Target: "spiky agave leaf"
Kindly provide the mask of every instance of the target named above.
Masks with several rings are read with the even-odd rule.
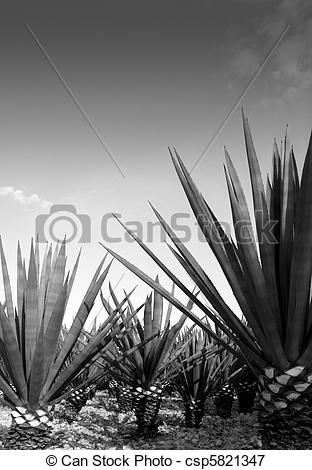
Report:
[[[127,312],[121,312],[121,321],[125,322],[129,314],[133,319],[132,326],[122,338],[118,338],[113,349],[106,354],[105,358],[112,366],[110,373],[121,384],[122,392],[117,394],[118,406],[124,406],[126,399],[127,407],[133,407],[136,417],[138,428],[138,434],[149,435],[157,430],[157,425],[156,421],[163,393],[162,384],[165,380],[164,373],[168,363],[168,359],[176,337],[187,317],[183,314],[176,324],[170,326],[170,316],[172,310],[170,306],[166,314],[165,329],[163,325],[163,297],[156,291],[148,296],[144,305],[143,320],[139,319],[136,309],[129,301]],[[119,302],[112,288],[110,291],[111,296],[116,306]],[[111,309],[109,303],[102,298],[104,307],[109,313]],[[125,356],[123,361],[118,362],[114,359],[119,355]],[[188,307],[192,308],[192,301],[189,301]],[[157,277],[155,283],[160,285]],[[133,354],[129,354],[130,350],[134,350]]]
[[[118,309],[115,309],[95,335],[93,335],[77,353],[73,356],[73,360],[59,373],[55,381],[42,399],[45,403],[53,399],[55,400],[55,396],[59,396],[61,391],[67,386],[72,383],[73,379],[86,367],[89,367],[99,355],[105,353],[106,350],[113,346],[115,339],[124,334],[123,328],[127,328],[127,322],[117,324],[118,322]],[[126,302],[125,298],[122,302]]]
[[[108,373],[108,361],[112,368],[128,359],[132,354],[136,354],[136,350],[144,346],[144,340],[134,345],[130,346],[123,352],[115,345],[125,340],[126,337],[133,328],[133,321],[141,307],[127,315],[123,315],[124,307],[130,300],[131,292],[119,303],[117,303],[115,309],[110,309],[108,318],[94,331],[89,332],[83,329],[73,349],[67,358],[60,372],[52,389],[44,398],[50,402],[55,403],[62,399],[66,398],[70,393],[67,389],[69,385],[74,390],[83,390],[95,384],[99,381],[103,379],[104,375]],[[62,331],[62,339],[59,343],[58,349],[60,350],[68,332],[63,326]],[[102,344],[103,337],[105,344]]]
[[[134,265],[107,247],[104,247],[110,254],[138,276],[155,290],[157,290],[161,295],[199,326],[215,339],[222,345],[247,362],[249,362],[246,357],[240,351],[235,349],[226,341],[220,336],[213,332],[210,327],[189,309],[179,300],[163,287]],[[150,254],[157,263],[173,281],[190,299],[193,303],[200,307],[207,316],[224,332],[226,337],[229,337],[239,344],[239,340],[223,322],[220,319],[214,310],[205,304],[204,304],[172,273],[168,269],[149,249],[134,233],[128,230],[128,233],[143,247],[146,252]],[[248,353],[250,357],[255,358],[256,363],[264,367],[265,363],[259,354],[255,355],[253,350],[249,348]],[[247,340],[250,336],[250,332],[246,328]],[[249,344],[257,351],[256,345]],[[124,226],[126,230],[128,229]]]
[[[198,189],[175,149],[171,154],[174,166],[203,234],[219,263],[248,324],[240,320],[228,306],[223,304],[210,279],[171,230],[161,217],[157,217],[174,244],[173,253],[209,302],[209,307],[199,302],[195,303],[221,330],[237,344],[248,360],[257,367],[263,390],[260,402],[264,408],[261,420],[268,442],[280,438],[282,431],[288,439],[293,439],[294,431],[302,436],[312,434],[312,415],[309,410],[311,387],[312,346],[311,291],[312,256],[312,133],[310,138],[300,181],[293,149],[289,150],[288,137],[279,153],[275,142],[273,152],[273,175],[268,180],[265,190],[247,119],[243,116],[244,131],[253,199],[253,212],[256,228],[254,233],[242,187],[230,158],[226,151],[226,165],[225,170],[234,227],[235,238],[228,237],[211,209]],[[151,286],[170,300],[183,312],[183,307],[177,299],[157,286],[146,274],[109,250],[118,259]],[[190,292],[135,234],[131,234],[168,276],[191,298]],[[188,317],[205,329],[204,325],[189,312],[184,311]],[[275,430],[282,430],[278,437],[273,435]]]
[[[185,422],[187,427],[198,427],[204,415],[205,409],[205,402],[208,396],[212,394],[226,384],[229,378],[229,372],[234,359],[231,353],[217,347],[215,341],[209,337],[207,333],[197,328],[188,328],[179,335],[176,345],[175,357],[176,367],[171,366],[167,375],[168,379],[174,384],[175,388],[182,398],[184,405]]]
[[[39,243],[37,239],[31,246],[28,270],[26,271],[19,244],[17,254],[17,308],[14,309],[11,287],[3,247],[0,243],[0,250],[5,297],[5,303],[0,305],[0,388],[5,395],[10,406],[20,406],[33,411],[49,406],[49,400],[55,400],[56,395],[60,397],[73,378],[92,363],[101,350],[109,347],[114,339],[123,329],[122,325],[112,333],[111,328],[118,318],[118,309],[113,312],[99,333],[92,338],[76,355],[70,366],[64,369],[65,362],[73,350],[108,272],[110,264],[101,272],[105,259],[100,263],[69,330],[58,348],[67,301],[77,271],[79,255],[72,273],[65,276],[66,255],[65,250],[65,241],[56,248],[52,258],[52,249],[47,247],[40,270]]]
[[[293,150],[288,151],[286,143],[284,157],[280,156],[275,143],[273,155],[273,175],[269,186],[267,199],[247,119],[242,115],[253,196],[256,233],[253,233],[251,218],[243,190],[233,164],[227,152],[225,169],[235,232],[235,241],[227,236],[195,184],[176,151],[171,153],[173,163],[196,218],[229,283],[249,326],[243,323],[223,300],[208,276],[157,212],[156,216],[174,244],[176,257],[209,302],[213,310],[197,301],[196,305],[244,350],[250,360],[260,368],[269,363],[283,370],[293,363],[307,365],[312,363],[311,306],[311,295],[310,291],[312,262],[312,213],[311,209],[312,199],[312,137],[309,143],[300,183],[298,177]],[[190,294],[186,288],[166,266],[132,233],[133,237],[154,260],[186,294]],[[109,250],[116,257],[160,293],[164,292],[141,271]],[[276,240],[272,240],[264,230],[266,226],[273,227]],[[166,293],[167,298],[173,301],[173,296]],[[184,313],[199,324],[188,312]],[[181,309],[180,303],[175,298],[177,307]],[[280,229],[274,227],[276,220]]]
[[[143,321],[140,320],[137,314],[139,309],[135,310],[131,304],[129,304],[129,311],[133,317],[133,326],[125,336],[116,342],[116,346],[120,352],[124,353],[129,349],[141,343],[141,345],[134,354],[128,357],[128,360],[120,363],[113,373],[125,382],[133,387],[138,386],[142,386],[147,388],[162,380],[161,373],[173,347],[175,339],[184,323],[187,317],[183,314],[175,325],[170,325],[170,318],[172,311],[172,307],[169,303],[164,322],[163,321],[163,298],[156,290],[148,296],[144,305]],[[102,298],[103,304],[109,313],[111,309],[109,303]],[[115,304],[119,303],[116,296],[111,288],[111,296]],[[187,308],[191,309],[193,303],[190,299]],[[154,282],[160,286],[158,276]],[[122,317],[122,321],[127,320],[127,315]]]
[[[234,363],[239,361],[233,354],[223,347],[219,347],[218,343],[208,334],[202,330],[196,327],[192,333],[189,329],[185,334],[185,337],[191,336],[192,342],[184,352],[188,365],[186,369],[193,365],[197,367],[204,367],[206,371],[202,377],[200,372],[198,375],[203,381],[203,385],[206,379],[208,383],[207,385],[209,390],[212,391],[216,389],[231,379],[234,374],[232,368]],[[222,332],[216,330],[216,334],[222,336]],[[223,338],[228,342],[230,342],[229,338]],[[186,340],[183,337],[182,341]]]

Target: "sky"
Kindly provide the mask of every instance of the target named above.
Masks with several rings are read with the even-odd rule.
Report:
[[[76,238],[68,246],[69,266],[82,246],[82,257],[70,308],[73,312],[104,253],[100,240],[154,277],[159,271],[138,246],[127,240],[120,225],[108,217],[111,212],[118,213],[125,223],[140,222],[143,239],[148,236],[147,228],[155,219],[147,201],[151,201],[167,221],[175,214],[184,214],[180,219],[192,229],[188,247],[207,270],[224,296],[235,310],[235,302],[208,247],[198,239],[196,227],[168,154],[168,146],[175,146],[190,171],[202,156],[191,175],[220,220],[230,221],[230,212],[223,168],[225,144],[230,153],[250,200],[250,190],[242,129],[241,106],[249,118],[263,175],[270,171],[273,137],[282,140],[287,123],[300,168],[304,157],[312,124],[312,7],[309,0],[221,0],[95,1],[30,1],[24,4],[14,1],[1,3],[0,52],[1,67],[0,84],[0,192],[1,234],[14,282],[17,239],[27,254],[30,239],[36,232],[51,229],[55,238],[72,234],[72,219],[78,230]],[[138,284],[135,299],[143,301],[150,289],[114,261],[110,274],[111,282],[120,294]],[[156,231],[148,245],[188,283],[187,277],[175,263]],[[160,273],[160,281],[168,288],[169,281]],[[100,229],[103,216],[106,235]]]

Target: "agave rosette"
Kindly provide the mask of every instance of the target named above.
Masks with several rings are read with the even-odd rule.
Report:
[[[287,135],[281,152],[274,141],[273,154],[273,173],[267,180],[265,189],[248,122],[243,114],[243,124],[253,200],[253,219],[255,223],[255,230],[242,186],[229,154],[225,149],[225,171],[234,228],[234,237],[227,236],[212,210],[196,186],[176,150],[170,151],[174,166],[197,221],[233,292],[244,318],[240,319],[222,297],[208,275],[158,212],[154,209],[156,216],[173,243],[171,251],[190,276],[209,303],[208,305],[195,298],[189,290],[175,275],[134,233],[128,230],[132,236],[171,279],[223,332],[237,344],[245,359],[256,368],[263,388],[261,402],[265,410],[263,415],[276,424],[270,428],[284,429],[286,435],[291,437],[291,429],[296,429],[301,434],[312,432],[312,418],[309,414],[308,396],[312,381],[312,317],[311,313],[312,229],[312,134],[309,143],[300,179],[293,150],[289,145]],[[202,328],[207,328],[192,312],[186,311],[177,298],[155,284],[150,277],[117,254],[108,249],[111,254],[169,300]]]
[[[135,387],[139,386],[148,389],[156,383],[160,384],[166,381],[164,373],[177,336],[187,317],[183,314],[175,324],[171,325],[172,303],[169,304],[164,318],[164,314],[163,297],[156,291],[149,295],[144,303],[136,309],[128,298],[128,312],[122,313],[120,321],[125,321],[130,314],[131,318],[132,328],[128,328],[127,333],[119,337],[116,341],[114,347],[105,354],[105,358],[113,365],[115,360],[115,366],[111,372],[115,377],[130,387]],[[127,360],[116,362],[116,357],[120,354],[124,354],[128,351],[132,351],[136,346],[136,350],[132,353],[127,355]],[[120,304],[112,288],[110,286],[110,293],[116,308]],[[113,309],[102,295],[102,302],[109,314]],[[139,318],[138,314],[142,307],[144,307],[143,316],[143,321]],[[191,309],[193,301],[189,301],[188,308]],[[155,282],[159,285],[159,281],[157,277]]]
[[[99,353],[112,345],[114,337],[122,331],[122,324],[112,330],[112,326],[118,321],[118,308],[111,313],[99,331],[82,347],[75,351],[81,332],[109,270],[110,264],[102,271],[105,259],[99,265],[68,331],[62,330],[62,326],[67,304],[78,266],[79,256],[71,273],[66,274],[65,240],[54,252],[52,257],[52,247],[46,249],[41,269],[39,265],[39,243],[31,244],[28,273],[18,245],[17,254],[17,306],[14,308],[12,291],[4,252],[1,242],[0,249],[5,297],[5,303],[0,305],[0,388],[4,394],[6,403],[14,409],[18,408],[33,412],[40,409],[45,409],[62,399],[68,387],[76,377],[98,357]],[[72,354],[72,361],[67,361]]]

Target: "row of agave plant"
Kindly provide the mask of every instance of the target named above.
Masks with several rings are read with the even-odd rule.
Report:
[[[173,291],[169,291],[137,267],[106,247],[107,251],[151,287],[155,293],[140,308],[134,308],[127,294],[120,303],[112,290],[113,307],[101,296],[109,317],[92,335],[82,329],[109,270],[109,264],[102,273],[103,261],[98,268],[69,330],[64,330],[62,324],[68,298],[77,269],[78,260],[71,274],[65,275],[65,242],[52,256],[51,249],[47,251],[39,271],[39,247],[31,248],[28,275],[19,249],[18,259],[17,306],[13,306],[11,287],[2,246],[1,254],[5,301],[0,307],[0,387],[12,409],[15,424],[7,440],[12,442],[27,441],[39,431],[46,432],[49,408],[83,388],[91,387],[110,373],[118,383],[122,382],[123,394],[135,411],[139,427],[143,433],[154,427],[160,398],[167,381],[176,383],[184,401],[186,421],[198,424],[203,408],[200,397],[211,392],[211,383],[216,384],[215,396],[220,401],[230,389],[222,386],[232,378],[243,383],[246,376],[252,383],[255,377],[259,390],[259,420],[264,446],[269,447],[272,440],[281,448],[303,448],[311,444],[312,428],[311,388],[312,382],[312,189],[312,137],[309,144],[300,179],[295,157],[286,136],[280,151],[274,141],[272,174],[264,185],[247,118],[242,116],[253,200],[253,219],[250,214],[242,186],[229,154],[225,149],[225,172],[234,228],[233,237],[228,236],[188,172],[176,150],[170,152],[175,169],[203,235],[221,267],[242,312],[241,319],[225,301],[205,270],[157,211],[152,209],[171,241],[170,250],[195,284],[196,290],[192,291],[133,232],[124,227],[159,267],[190,300],[185,306]],[[183,314],[177,325],[170,325],[170,307],[162,329],[162,302],[163,298]],[[190,318],[199,329],[181,330],[186,318]],[[143,324],[137,315],[144,306]],[[196,314],[193,305],[203,314],[203,319]],[[270,227],[269,236],[265,236],[265,227]],[[202,380],[208,377],[216,380]]]
[[[241,412],[252,412],[256,391],[256,381],[254,375],[246,373],[246,366],[230,352],[220,347],[210,335],[196,327],[183,327],[187,317],[183,314],[177,322],[171,326],[170,322],[172,307],[171,303],[163,320],[163,298],[156,290],[147,299],[144,305],[143,321],[139,319],[129,299],[129,312],[132,316],[133,327],[122,337],[115,342],[114,347],[106,351],[103,357],[111,366],[108,379],[106,375],[102,388],[106,385],[119,404],[120,411],[134,411],[137,421],[139,434],[149,436],[158,430],[158,413],[164,396],[176,392],[182,400],[184,406],[185,426],[190,427],[198,427],[205,413],[205,403],[208,397],[214,397],[217,412],[222,418],[230,417],[235,389],[238,395]],[[102,299],[108,315],[121,304],[112,290],[111,292],[114,302],[114,308]],[[194,301],[189,301],[187,307],[191,309]],[[122,357],[122,361],[118,361],[118,357]]]
[[[110,284],[110,296],[113,300],[113,307],[104,297],[101,288],[109,270],[110,264],[102,271],[105,259],[100,264],[93,278],[69,329],[63,325],[66,307],[78,266],[79,256],[71,273],[66,274],[66,242],[56,248],[52,257],[52,247],[47,248],[40,267],[39,245],[31,243],[28,272],[19,246],[17,254],[17,307],[14,306],[11,285],[2,244],[0,245],[5,301],[0,307],[0,348],[1,353],[0,370],[0,387],[3,392],[2,402],[12,408],[12,425],[4,441],[4,447],[14,449],[30,449],[47,448],[52,444],[51,437],[52,419],[56,417],[72,422],[88,399],[93,397],[97,388],[106,381],[110,390],[116,397],[121,411],[134,411],[137,422],[138,434],[145,436],[158,431],[158,414],[163,396],[170,385],[179,392],[184,401],[185,421],[187,426],[199,426],[204,413],[206,398],[214,392],[218,392],[220,414],[226,417],[228,392],[223,386],[243,369],[243,364],[222,347],[206,332],[193,327],[182,330],[187,318],[184,313],[175,324],[171,323],[172,304],[170,302],[164,319],[163,297],[155,290],[144,303],[135,308],[131,301],[131,293],[118,300]],[[97,327],[95,321],[89,332],[84,326],[99,293],[108,317]],[[185,308],[191,310],[194,303],[191,299]],[[139,317],[143,308],[143,319]]]
[[[19,246],[17,254],[17,302],[14,306],[10,280],[2,244],[0,246],[5,302],[0,305],[0,388],[4,394],[1,400],[12,409],[12,425],[4,443],[5,448],[44,448],[50,443],[51,411],[55,404],[76,392],[77,386],[75,382],[81,373],[84,377],[86,368],[90,368],[102,353],[113,344],[114,338],[127,332],[127,320],[131,321],[131,316],[121,325],[116,325],[120,316],[118,309],[112,312],[98,331],[86,339],[83,328],[98,294],[109,270],[110,264],[102,271],[105,259],[99,265],[68,331],[64,329],[63,322],[67,304],[78,266],[79,256],[71,273],[66,273],[65,241],[52,252],[52,248],[47,248],[40,268],[39,243],[31,244],[28,271]],[[90,378],[86,376],[82,387],[89,386]],[[78,389],[82,386],[79,380]]]

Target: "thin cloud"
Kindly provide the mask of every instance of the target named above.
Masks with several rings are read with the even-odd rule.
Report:
[[[285,27],[286,25],[290,25],[289,31],[272,58],[272,73],[271,77],[274,81],[270,82],[272,86],[272,90],[280,100],[285,99],[286,101],[294,99],[312,89],[312,57],[310,53],[310,45],[312,41],[312,11],[311,0],[281,0],[274,4],[275,10],[273,16],[264,18],[259,22],[253,38],[247,37],[242,38],[237,45],[235,54],[232,61],[232,69],[237,76],[244,76],[251,73],[251,70],[255,68],[263,54],[263,45],[267,42],[272,42]]]
[[[44,209],[48,209],[52,204],[52,202],[44,199],[34,193],[29,195],[26,195],[23,190],[15,188],[11,186],[2,186],[0,189],[0,196],[13,198],[16,201],[24,205],[37,205]]]
[[[237,54],[233,63],[233,67],[234,71],[238,74],[245,75],[249,77],[253,75],[257,71],[261,65],[258,55],[253,51],[251,49],[245,48]]]

